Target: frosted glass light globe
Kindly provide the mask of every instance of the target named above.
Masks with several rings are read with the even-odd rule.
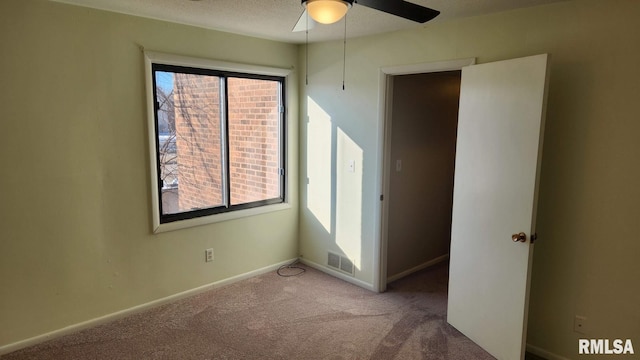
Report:
[[[338,0],[308,0],[306,3],[307,10],[311,18],[317,22],[324,24],[331,24],[337,22],[345,16],[350,6],[349,2]]]

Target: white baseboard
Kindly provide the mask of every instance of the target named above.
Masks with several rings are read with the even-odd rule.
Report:
[[[156,307],[171,302],[198,294],[212,289],[217,288],[272,271],[274,271],[283,265],[291,263],[298,259],[292,259],[265,267],[242,274],[208,284],[172,295],[146,303],[79,323],[23,340],[5,345],[0,346],[0,355],[6,354],[15,351],[47,341],[72,333],[106,323]]]
[[[416,272],[437,264],[443,261],[445,261],[449,258],[449,254],[445,254],[412,268],[402,272],[394,275],[387,278],[387,284]]]
[[[570,360],[570,359],[560,356],[550,352],[543,349],[527,343],[526,347],[526,351],[532,354],[543,358],[549,360]]]
[[[373,285],[340,272],[314,262],[303,258],[299,258],[300,262],[315,269],[345,281],[355,285],[366,289],[372,291],[376,291]]]

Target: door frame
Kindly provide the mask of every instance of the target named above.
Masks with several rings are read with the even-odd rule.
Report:
[[[390,158],[391,148],[392,103],[393,93],[393,76],[461,70],[464,66],[476,65],[476,58],[464,58],[460,59],[407,65],[383,67],[379,69],[379,81],[378,142],[379,146],[378,159],[378,170],[376,187],[379,191],[380,199],[376,208],[378,224],[375,229],[378,233],[374,235],[373,281],[373,287],[376,292],[386,292],[387,279],[388,218],[389,208],[388,200],[391,164]]]

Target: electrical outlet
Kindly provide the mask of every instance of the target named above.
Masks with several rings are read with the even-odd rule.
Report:
[[[574,332],[585,334],[586,332],[586,325],[587,318],[583,316],[577,315],[576,315],[574,319]]]
[[[214,256],[213,249],[211,248],[205,250],[205,262],[212,262],[214,258]]]

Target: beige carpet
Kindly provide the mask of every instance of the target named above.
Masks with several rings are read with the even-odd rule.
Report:
[[[216,289],[113,322],[2,356],[3,360],[26,359],[448,359],[473,360],[494,358],[446,323],[447,264],[443,263],[392,283],[386,293],[378,294],[360,288],[312,269],[297,277],[280,277],[274,272]]]

